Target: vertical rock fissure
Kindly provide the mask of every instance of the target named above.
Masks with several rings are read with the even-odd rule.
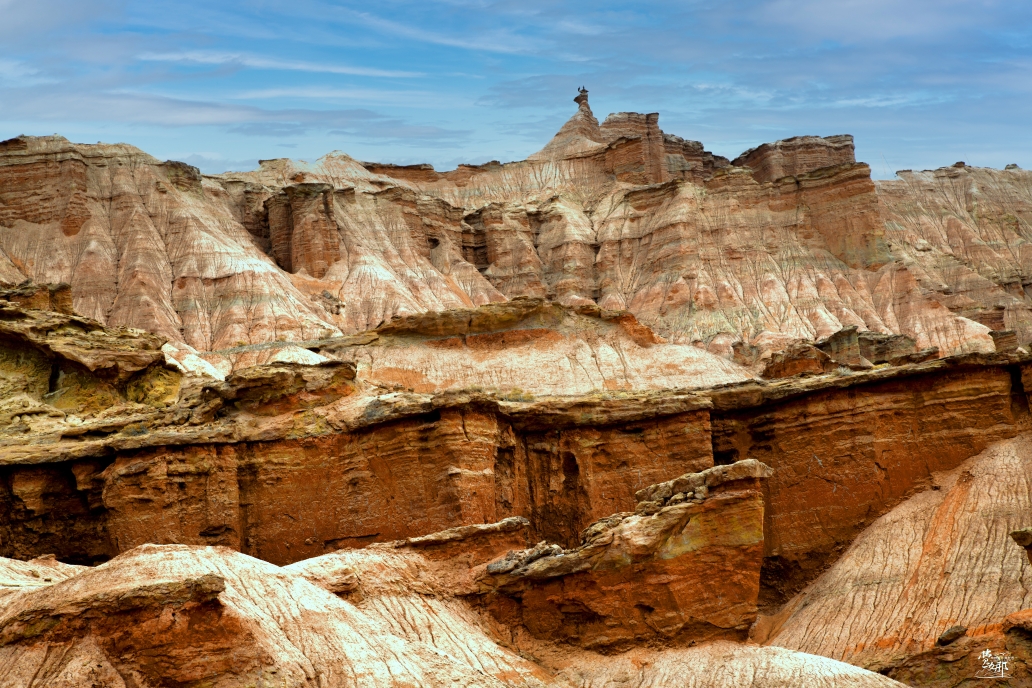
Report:
[[[1026,390],[1023,384],[1021,367],[1016,366],[1012,366],[1008,368],[1011,383],[1010,402],[1011,414],[1015,422],[1028,419],[1030,415],[1030,408]]]

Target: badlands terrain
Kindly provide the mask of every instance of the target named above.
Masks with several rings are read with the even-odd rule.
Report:
[[[1032,685],[1032,172],[952,166],[875,182],[847,136],[804,136],[762,145],[730,161],[660,129],[657,114],[617,113],[598,123],[582,91],[573,115],[541,151],[522,161],[437,170],[359,161],[337,152],[313,162],[268,159],[255,171],[209,175],[125,145],[76,145],[58,136],[0,141],[0,686],[44,688],[483,686],[748,688]],[[985,652],[1009,658],[1005,678],[983,679]]]

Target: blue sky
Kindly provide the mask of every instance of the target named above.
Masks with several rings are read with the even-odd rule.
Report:
[[[796,135],[852,133],[857,139],[857,158],[870,163],[876,177],[889,177],[896,169],[938,167],[962,160],[975,165],[1032,167],[1032,2],[1025,0],[750,0],[647,2],[504,0],[342,1],[0,0],[0,139],[21,134],[60,134],[79,142],[129,142],[162,159],[186,160],[208,172],[252,168],[260,158],[291,157],[311,160],[336,149],[360,159],[400,163],[430,162],[439,170],[461,163],[521,159],[540,148],[574,111],[575,87],[586,85],[597,117],[616,111],[660,112],[660,127],[729,157],[760,143]]]

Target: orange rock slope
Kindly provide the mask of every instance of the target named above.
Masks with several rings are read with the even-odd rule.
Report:
[[[1025,553],[1011,540],[1010,531],[1028,526],[1032,507],[1028,487],[1032,474],[1032,436],[1027,434],[996,444],[952,470],[934,474],[931,486],[879,519],[854,541],[839,561],[774,616],[756,627],[774,645],[836,658],[871,668],[913,685],[962,686],[982,669],[979,655],[985,651],[1011,654],[1012,685],[1027,685],[1032,678],[1028,663],[1032,658],[1032,610],[1032,574]]]

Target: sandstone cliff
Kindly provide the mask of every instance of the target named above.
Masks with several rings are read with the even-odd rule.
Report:
[[[778,614],[760,625],[771,630],[770,643],[864,665],[914,685],[956,686],[980,673],[979,653],[987,649],[1017,655],[1010,672],[1018,686],[1030,680],[1028,665],[1032,649],[1025,619],[1032,604],[1032,574],[1024,552],[1012,543],[1009,532],[1027,524],[1032,507],[1027,487],[1032,471],[1032,438],[1027,434],[996,444],[951,471],[933,474],[931,487],[884,515],[858,537],[840,560]]]
[[[731,162],[660,129],[657,114],[615,113],[599,123],[581,91],[575,114],[544,149],[525,161],[450,170],[360,162],[336,152],[313,163],[271,159],[254,171],[211,176],[124,146],[78,146],[56,136],[0,142],[0,558],[0,685],[117,687],[286,685],[651,686],[959,686],[970,680],[985,648],[1014,655],[1014,686],[1028,683],[1032,649],[1029,503],[1032,362],[1027,240],[1032,216],[1029,173],[953,166],[874,183],[848,136],[798,137],[757,147]]]
[[[700,375],[728,365],[729,378],[619,378],[628,388],[560,396],[512,389],[440,388],[437,381],[425,393],[386,383],[376,365],[356,370],[353,349],[399,348],[395,369],[414,371],[441,350],[468,357],[472,341],[501,356],[526,356],[523,346],[542,337],[561,349],[565,337],[594,347],[607,343],[630,363],[665,345],[631,316],[528,300],[399,319],[370,334],[261,347],[266,363],[236,369],[221,380],[183,367],[160,337],[108,328],[68,311],[64,288],[25,286],[0,293],[1,378],[6,388],[0,428],[1,554],[22,559],[57,554],[61,562],[106,563],[92,570],[43,559],[10,563],[0,600],[4,679],[13,685],[64,685],[86,676],[100,686],[213,680],[217,686],[280,678],[333,677],[340,685],[432,685],[442,677],[470,685],[618,685],[632,668],[643,685],[668,685],[686,661],[695,685],[894,685],[889,679],[819,657],[743,644],[749,634],[884,670],[920,684],[928,671],[987,636],[997,646],[1025,637],[1022,601],[986,591],[983,571],[949,564],[957,573],[962,614],[943,615],[937,602],[952,591],[921,590],[918,609],[934,609],[920,634],[908,626],[919,612],[903,608],[883,624],[867,623],[869,632],[894,633],[906,642],[888,650],[883,637],[874,655],[792,638],[819,614],[824,640],[847,601],[820,592],[881,536],[898,541],[896,514],[907,514],[923,495],[888,511],[931,481],[951,500],[953,479],[933,472],[989,461],[970,458],[1000,438],[1013,437],[1029,427],[1025,381],[1032,377],[1032,359],[1023,353],[968,355],[766,381],[736,371],[733,364],[696,350]],[[1023,553],[1005,537],[1022,520],[988,515],[1000,535],[990,547],[1008,541],[1006,577],[1026,575]],[[928,648],[941,626],[966,622],[973,629],[951,649]],[[855,332],[819,345],[846,363],[860,351]],[[1005,491],[1027,461],[1015,454],[1009,467],[990,462],[979,474],[1003,479]],[[879,361],[906,344],[880,339],[863,351]],[[289,346],[315,359],[272,360]],[[957,541],[956,556],[970,556],[972,542]],[[989,458],[1007,457],[1009,444],[990,449]],[[910,598],[889,587],[885,596],[903,602]]]
[[[920,349],[937,347],[942,355],[1023,345],[1032,337],[1026,284],[1029,173],[958,167],[902,175],[901,181],[872,182],[868,166],[854,160],[851,136],[799,137],[757,147],[731,162],[659,129],[657,114],[615,113],[599,125],[582,93],[574,116],[542,151],[523,162],[466,166],[441,174],[428,167],[361,163],[336,152],[314,163],[267,160],[254,172],[206,176],[181,163],[162,163],[129,146],[77,145],[57,137],[12,139],[0,145],[0,279],[12,285],[25,280],[71,283],[77,312],[106,324],[144,328],[201,352],[281,340],[296,341],[372,329],[396,316],[474,306],[526,296],[629,312],[674,343],[694,344],[729,358],[737,340],[769,354],[799,339],[818,340],[846,327],[911,336]]]

